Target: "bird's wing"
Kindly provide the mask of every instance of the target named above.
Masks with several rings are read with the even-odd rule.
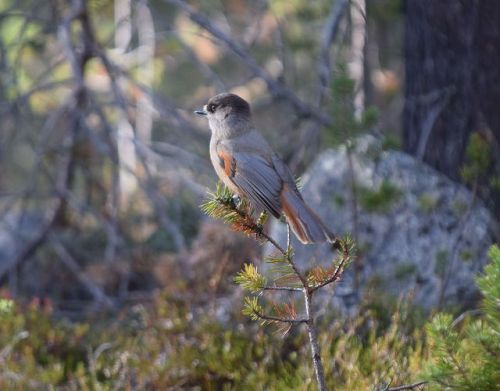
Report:
[[[289,189],[293,190],[298,197],[302,200],[303,199],[297,187],[296,181],[293,176],[289,168],[276,153],[272,153],[272,163],[276,171],[281,178],[283,182],[287,184]]]
[[[269,162],[264,158],[254,153],[248,152],[239,152],[231,154],[222,147],[219,147],[217,153],[220,165],[229,179],[237,188],[241,190],[242,195],[247,196],[254,205],[259,208],[268,211],[276,217],[281,215],[280,193],[282,188],[282,181],[275,169],[272,162]]]

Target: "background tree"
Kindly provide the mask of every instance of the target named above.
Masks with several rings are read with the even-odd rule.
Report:
[[[465,161],[465,153],[471,133],[478,132],[493,149],[494,160],[487,167],[488,179],[482,180],[481,192],[500,217],[500,207],[493,201],[499,196],[496,177],[500,171],[500,113],[494,103],[500,100],[500,73],[498,65],[500,61],[500,2],[493,0],[487,0],[474,2],[453,0],[448,1],[416,0],[405,0],[405,103],[403,119],[403,137],[404,149],[456,180],[460,179],[460,171]]]

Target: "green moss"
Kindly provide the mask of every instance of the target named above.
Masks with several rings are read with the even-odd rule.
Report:
[[[465,200],[461,199],[457,199],[453,201],[452,208],[454,212],[458,217],[462,217],[464,215],[468,208],[468,204]]]
[[[491,145],[483,136],[478,133],[474,133],[470,136],[466,151],[466,163],[461,170],[461,175],[464,182],[470,184],[474,183],[479,177],[485,175],[491,163]]]
[[[403,192],[388,180],[384,180],[381,184],[378,189],[373,190],[365,187],[360,189],[360,203],[363,208],[364,209],[369,212],[376,212],[380,213],[384,212],[388,212],[401,196]]]
[[[407,280],[414,275],[417,270],[417,268],[415,264],[410,262],[406,263],[398,264],[394,271],[394,277],[398,280]]]
[[[465,262],[470,262],[474,260],[475,258],[474,254],[471,250],[465,249],[463,250],[461,250],[459,255],[461,260]]]
[[[337,64],[335,77],[331,84],[332,103],[330,109],[330,114],[335,120],[331,126],[325,130],[323,137],[327,145],[353,144],[353,140],[358,136],[364,133],[369,129],[373,127],[378,120],[379,115],[377,109],[373,107],[368,107],[362,114],[362,119],[357,119],[354,112],[353,100],[354,96],[355,81],[349,75],[346,64],[341,62]]]
[[[449,259],[449,255],[447,250],[441,249],[437,251],[435,258],[435,263],[434,272],[438,275],[442,275],[445,273],[448,263]]]
[[[491,187],[495,192],[500,194],[500,175],[493,175],[490,179],[490,185]]]
[[[386,281],[384,277],[379,273],[374,272],[367,280],[366,283],[367,290],[376,290],[380,289],[384,285]]]
[[[423,212],[427,214],[430,213],[435,210],[438,202],[438,198],[427,193],[422,193],[424,194],[420,195],[418,199],[419,207]]]
[[[379,119],[380,115],[379,110],[374,106],[370,106],[366,108],[362,114],[361,122],[361,126],[365,128],[370,128],[374,126],[375,126]]]
[[[153,253],[170,252],[174,252],[176,249],[176,247],[172,237],[167,231],[160,227],[156,230],[148,237],[144,243],[145,248],[146,248]]]
[[[393,135],[389,134],[384,137],[382,144],[382,149],[385,150],[401,150],[402,147],[401,140],[397,137]]]
[[[333,202],[334,202],[336,206],[341,207],[343,207],[344,206],[346,202],[345,199],[341,194],[337,193],[336,193],[333,198]]]

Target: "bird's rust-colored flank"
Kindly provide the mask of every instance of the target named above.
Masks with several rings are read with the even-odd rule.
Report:
[[[220,165],[228,177],[230,178],[234,177],[236,170],[236,161],[228,154],[222,151],[218,152],[219,161]]]

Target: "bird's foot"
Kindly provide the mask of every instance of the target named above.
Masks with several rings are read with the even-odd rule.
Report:
[[[242,200],[241,199],[238,195],[234,194],[231,199],[231,206],[235,209],[239,209],[239,208],[241,205]]]
[[[257,219],[257,226],[262,229],[266,222],[268,218],[268,213],[265,211],[262,211]]]

